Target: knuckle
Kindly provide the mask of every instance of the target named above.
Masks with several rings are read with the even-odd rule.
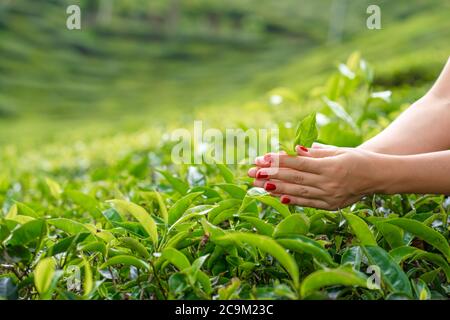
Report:
[[[293,179],[293,181],[297,184],[303,184],[304,180],[304,176],[301,174],[294,174]]]
[[[303,187],[299,187],[298,190],[298,194],[303,197],[308,196],[309,194],[309,193],[308,189]]]
[[[296,159],[296,163],[295,166],[297,169],[301,169],[304,168],[305,164],[305,159],[301,157],[297,157]]]

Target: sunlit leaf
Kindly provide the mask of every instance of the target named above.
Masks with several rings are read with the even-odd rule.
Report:
[[[258,249],[271,255],[279,261],[289,274],[296,285],[298,284],[299,278],[299,272],[298,267],[295,261],[285,250],[282,246],[272,239],[266,236],[259,235],[246,233],[233,232],[235,233],[229,233],[222,237],[217,240],[220,241],[227,241],[231,240],[234,241],[247,243],[258,248]]]
[[[143,227],[152,240],[153,244],[157,246],[158,240],[158,234],[157,227],[155,222],[149,213],[142,207],[136,204],[122,200],[110,200],[109,202],[113,204],[118,211],[126,212],[131,214]]]
[[[418,221],[410,219],[403,218],[387,219],[386,223],[392,224],[397,226],[407,231],[428,243],[433,246],[444,254],[446,258],[450,261],[450,247],[447,241],[444,236],[430,227],[427,226]]]
[[[47,296],[47,294],[51,288],[53,278],[55,274],[56,268],[56,261],[52,258],[45,258],[40,260],[36,266],[34,272],[34,280],[35,286],[38,292],[43,298]]]
[[[324,287],[340,285],[343,286],[351,286],[367,288],[367,278],[362,274],[352,269],[340,268],[336,269],[331,269],[319,270],[312,273],[305,278],[301,284],[300,292],[302,297],[305,297],[318,290]]]

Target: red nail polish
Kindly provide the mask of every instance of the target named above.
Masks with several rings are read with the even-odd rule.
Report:
[[[272,191],[276,189],[276,185],[272,183],[266,183],[265,188],[266,191]]]
[[[264,179],[268,178],[268,174],[262,172],[258,172],[257,175],[257,179]]]
[[[281,197],[281,202],[284,204],[289,204],[291,201],[288,197],[284,196]]]
[[[302,151],[307,152],[309,151],[308,148],[307,148],[303,146],[299,146],[299,147]]]

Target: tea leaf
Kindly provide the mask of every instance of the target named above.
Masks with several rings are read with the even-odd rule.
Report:
[[[428,243],[433,246],[444,254],[446,258],[450,261],[450,247],[447,241],[444,236],[430,227],[426,226],[418,221],[410,219],[404,218],[387,219],[386,223],[392,224],[397,226],[407,231]]]
[[[298,214],[294,214],[287,217],[280,222],[276,227],[273,234],[273,238],[280,238],[288,236],[297,234],[302,235],[306,235],[309,229],[309,220],[306,215]]]
[[[180,271],[188,268],[192,265],[191,264],[185,255],[179,251],[174,248],[166,248],[162,253],[162,254],[161,258],[166,260],[168,261],[180,270]]]
[[[144,261],[135,257],[127,255],[118,255],[109,259],[103,264],[99,268],[102,269],[109,267],[109,266],[118,265],[134,266],[138,268],[143,269],[150,270],[150,268],[148,264]]]
[[[143,244],[142,244],[137,240],[133,238],[129,237],[124,237],[120,239],[121,244],[126,247],[130,249],[131,249],[137,253],[142,257],[146,259],[150,259],[150,255],[149,253]]]
[[[238,242],[244,242],[256,247],[260,250],[267,253],[271,255],[279,261],[281,265],[285,268],[291,277],[297,287],[299,279],[299,272],[297,264],[293,258],[288,254],[282,246],[272,239],[266,236],[246,233],[233,232],[235,233],[229,233],[222,237],[217,240],[220,241],[225,241],[230,240]]]
[[[234,183],[234,179],[235,180],[233,172],[225,165],[224,164],[216,163],[216,165],[220,172],[226,183]]]
[[[182,195],[186,195],[189,189],[189,185],[187,183],[180,179],[174,176],[169,172],[161,170],[156,170],[162,175],[163,175],[166,180],[170,183],[172,187]]]
[[[52,281],[55,274],[56,268],[56,261],[52,258],[45,258],[40,260],[36,266],[34,272],[34,280],[35,286],[39,294],[44,298],[47,294],[51,288]]]
[[[254,198],[263,203],[273,208],[280,213],[283,217],[287,217],[291,215],[291,213],[288,206],[281,203],[279,199],[271,196],[266,195],[262,195],[260,196],[255,196]]]
[[[314,112],[303,119],[300,123],[297,129],[293,149],[294,150],[297,145],[301,145],[310,148],[316,140],[318,136],[318,131],[316,125],[316,113]]]
[[[189,207],[195,198],[196,198],[202,194],[204,192],[194,192],[196,193],[191,193],[185,196],[180,199],[169,209],[168,216],[168,221],[170,225],[171,225],[181,217]]]
[[[379,266],[382,278],[386,284],[390,287],[392,291],[397,292],[404,293],[408,295],[412,295],[410,283],[408,277],[394,260],[385,250],[380,247],[367,245],[362,247],[371,265]]]
[[[371,231],[367,225],[362,219],[357,216],[353,214],[342,213],[342,214],[345,218],[349,224],[353,232],[359,240],[360,241],[362,245],[372,245],[376,247],[377,243]]]
[[[262,235],[270,236],[271,237],[274,231],[274,227],[270,224],[265,222],[262,220],[258,218],[243,215],[239,217],[240,220],[248,222],[254,226]]]
[[[155,247],[158,243],[158,235],[156,223],[150,215],[145,209],[138,205],[133,203],[122,200],[110,200],[109,202],[113,204],[118,211],[122,211],[123,215],[127,212],[131,214],[143,227],[147,233],[150,237]]]
[[[11,237],[7,240],[7,244],[14,246],[15,245],[26,245],[32,241],[36,240],[43,236],[47,231],[47,226],[44,220],[33,220],[24,224],[12,232]]]
[[[356,286],[360,287],[367,288],[367,278],[362,274],[358,272],[351,269],[337,268],[339,269],[331,269],[319,270],[312,273],[305,278],[301,284],[300,291],[301,296],[305,297],[318,290],[324,287],[331,286],[339,285],[346,286]]]
[[[47,178],[45,179],[51,194],[54,198],[58,199],[60,198],[62,193],[62,189],[60,185],[55,181],[49,178]]]
[[[287,249],[297,252],[310,254],[319,261],[324,262],[331,266],[335,266],[336,264],[330,255],[320,244],[313,240],[303,236],[299,235],[293,237],[277,239],[277,242]]]

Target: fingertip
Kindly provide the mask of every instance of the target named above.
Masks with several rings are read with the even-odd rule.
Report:
[[[299,145],[298,144],[295,148],[295,149],[297,153],[297,154],[301,155],[305,155],[309,153],[309,149],[303,146]]]
[[[280,198],[281,203],[286,204],[287,204],[291,203],[291,199],[287,196],[286,195],[282,195]]]
[[[249,169],[248,172],[248,176],[252,178],[255,178],[256,176],[256,172],[257,174],[258,169],[257,167],[253,167]]]
[[[266,167],[270,166],[270,157],[267,156],[269,155],[264,155],[266,156],[261,156],[256,158],[255,161],[255,165],[259,166],[260,167]]]

